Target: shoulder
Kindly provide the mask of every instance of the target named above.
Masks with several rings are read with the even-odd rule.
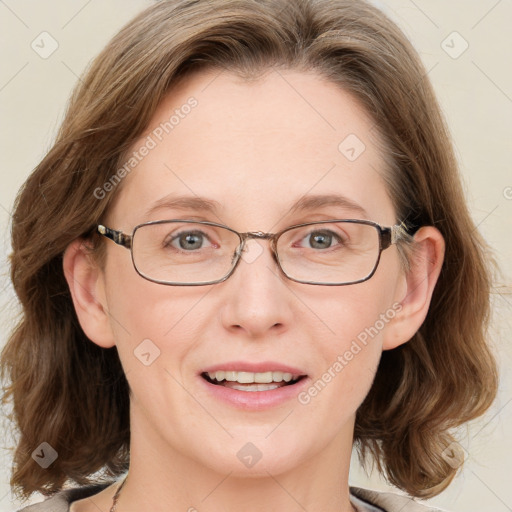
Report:
[[[375,508],[369,508],[367,512],[443,512],[442,510],[431,506],[419,503],[412,498],[399,494],[388,492],[383,492],[356,487],[350,487],[350,492],[353,497],[356,505],[373,505]],[[360,512],[366,512],[365,508]]]
[[[93,495],[105,489],[111,483],[102,483],[100,484],[94,484],[80,487],[76,487],[62,490],[41,502],[20,509],[16,512],[68,512],[70,503]]]

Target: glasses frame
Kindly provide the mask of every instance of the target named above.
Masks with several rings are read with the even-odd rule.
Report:
[[[134,227],[131,235],[113,229],[101,224],[97,225],[97,232],[108,239],[130,251],[133,266],[137,273],[146,280],[159,284],[173,286],[201,286],[215,284],[226,281],[234,272],[240,261],[247,240],[252,239],[269,240],[273,257],[283,275],[292,281],[304,284],[324,286],[343,286],[360,283],[369,280],[375,273],[380,261],[382,251],[401,240],[405,239],[409,234],[403,222],[390,227],[384,227],[372,221],[357,219],[333,219],[309,222],[290,226],[276,233],[268,233],[259,231],[240,233],[225,225],[209,221],[174,219],[169,219],[142,223]],[[231,269],[225,276],[218,280],[195,283],[177,283],[153,279],[142,274],[135,263],[132,242],[136,232],[144,226],[168,223],[189,223],[210,225],[226,229],[237,235],[240,241],[235,253],[235,261]],[[359,280],[341,283],[322,283],[311,281],[299,280],[289,276],[282,267],[277,250],[277,242],[280,236],[293,229],[310,225],[333,223],[331,222],[346,223],[355,223],[373,226],[377,231],[379,239],[379,250],[375,265],[369,275]]]

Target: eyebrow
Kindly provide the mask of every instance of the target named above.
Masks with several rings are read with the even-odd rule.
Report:
[[[348,198],[337,194],[317,194],[304,196],[294,203],[289,209],[289,213],[298,213],[310,210],[318,209],[330,206],[335,206],[354,211],[368,219],[368,214],[362,206]],[[216,213],[221,209],[222,205],[218,201],[197,196],[176,196],[171,194],[160,199],[145,212],[147,217],[156,211],[163,209],[194,210],[199,212]]]
[[[151,207],[146,212],[146,217],[157,211],[166,208],[171,208],[181,210],[196,210],[202,212],[214,213],[222,207],[217,201],[197,196],[196,197],[188,196],[176,196],[171,194],[160,199]]]
[[[293,213],[322,208],[322,207],[333,206],[339,207],[357,212],[365,217],[368,217],[366,210],[359,204],[344,196],[336,194],[326,194],[322,195],[311,195],[305,196],[298,200],[290,209],[290,213]]]

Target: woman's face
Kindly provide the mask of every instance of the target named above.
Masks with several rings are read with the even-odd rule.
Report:
[[[203,286],[164,286],[139,277],[126,249],[107,241],[107,255],[103,276],[104,304],[109,313],[109,325],[131,389],[132,454],[150,451],[152,458],[178,456],[226,474],[277,474],[322,454],[350,451],[356,410],[368,392],[405,288],[395,245],[384,251],[374,276],[366,282],[347,286],[315,286],[293,282],[282,275],[273,259],[268,240],[248,240],[247,251],[232,276],[222,283]],[[158,109],[148,129],[128,154],[139,163],[123,178],[122,187],[105,224],[129,234],[139,223],[167,219],[195,219],[222,223],[240,232],[254,231],[275,232],[292,225],[310,221],[345,218],[368,219],[387,227],[396,223],[394,209],[381,178],[384,162],[377,148],[373,124],[351,96],[316,75],[289,71],[269,71],[262,79],[247,83],[231,74],[214,72],[192,75],[175,88]],[[281,368],[307,377],[280,390],[261,392],[236,390],[207,382],[202,374],[208,370],[277,371]],[[315,195],[341,195],[349,201],[336,204],[321,201],[305,210],[291,209],[296,202]],[[178,196],[215,202],[215,212],[170,202]]]

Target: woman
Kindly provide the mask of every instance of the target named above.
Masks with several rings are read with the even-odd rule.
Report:
[[[485,341],[491,277],[485,262],[487,250],[473,224],[464,201],[451,145],[430,85],[418,57],[398,28],[369,4],[343,0],[163,1],[147,9],[116,35],[91,66],[75,92],[54,147],[28,179],[18,199],[13,221],[12,279],[25,313],[3,352],[2,369],[13,380],[7,392],[20,433],[11,485],[23,497],[37,491],[54,496],[28,510],[112,511],[159,510],[426,511],[413,498],[435,496],[450,484],[460,464],[451,429],[484,413],[496,394],[496,368]],[[374,460],[388,479],[412,498],[348,487],[350,453],[355,442],[363,460]]]

